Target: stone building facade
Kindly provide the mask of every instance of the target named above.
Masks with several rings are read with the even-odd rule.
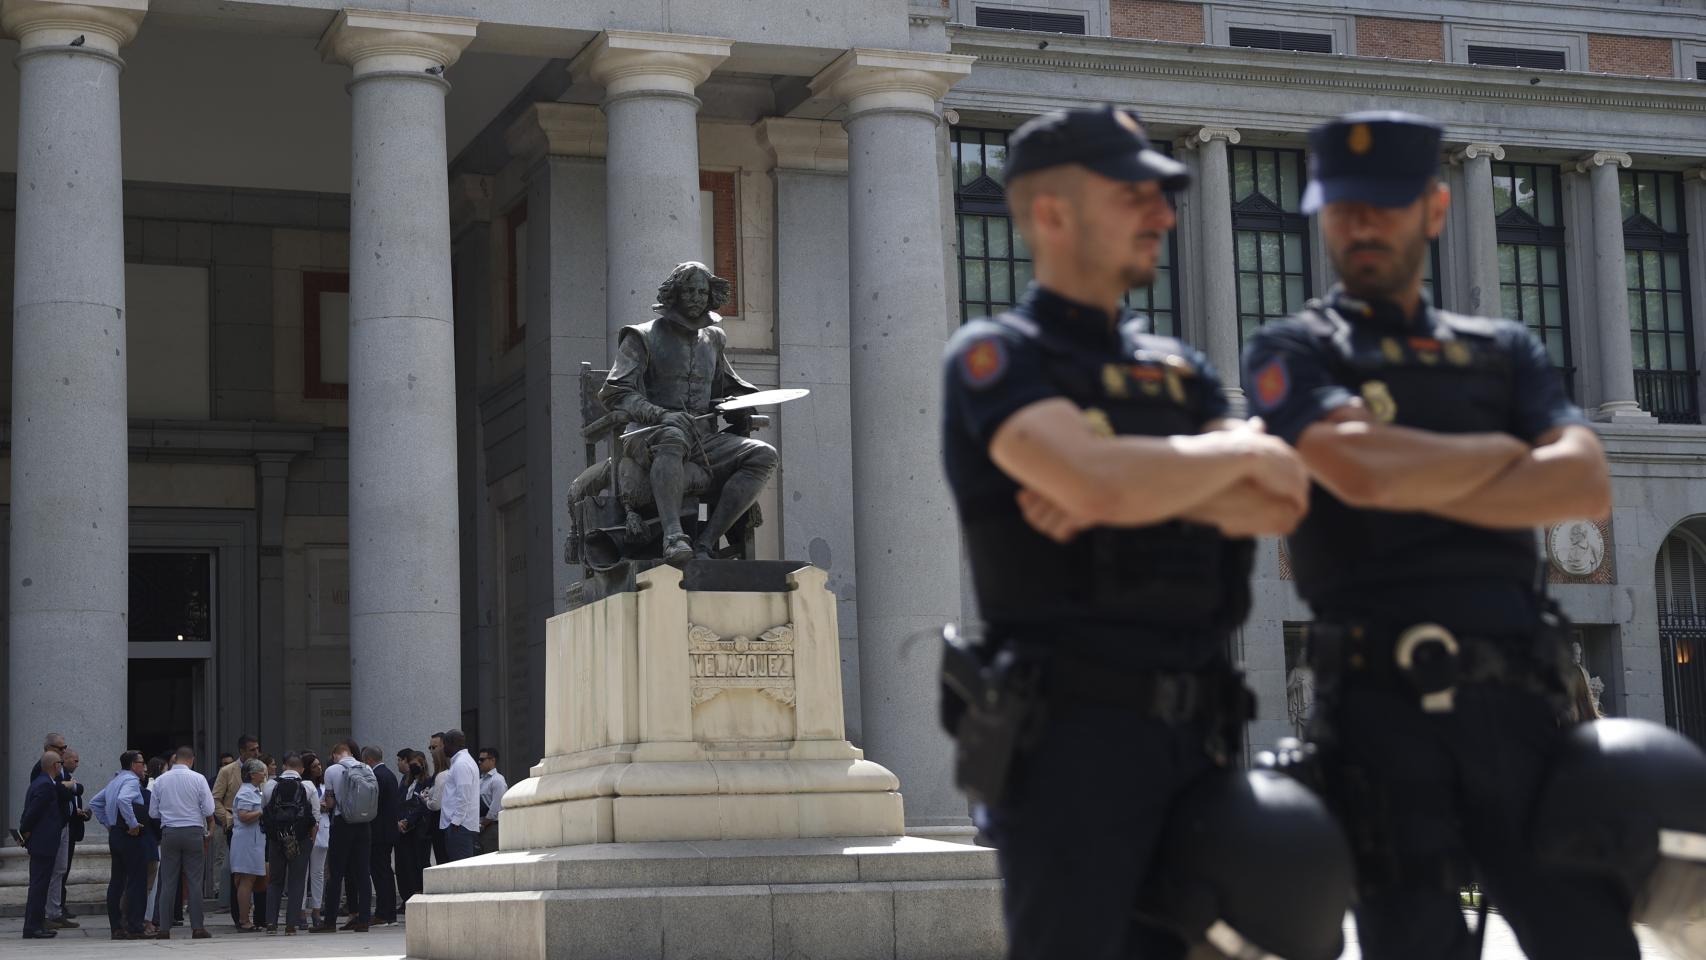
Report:
[[[1613,516],[1548,532],[1551,588],[1573,615],[1608,712],[1664,719],[1702,735],[1706,697],[1706,428],[1701,427],[1697,320],[1706,315],[1706,112],[1706,10],[1687,4],[1441,0],[1422,15],[1398,0],[1182,3],[1178,0],[857,0],[823,7],[776,0],[601,5],[572,0],[373,0],[358,8],[333,0],[2,0],[0,26],[18,46],[17,71],[0,77],[1,261],[14,308],[0,333],[6,511],[3,801],[12,805],[43,733],[61,731],[101,770],[127,745],[156,750],[187,739],[209,756],[251,731],[273,752],[351,735],[391,750],[458,723],[499,751],[513,783],[542,752],[544,619],[561,610],[579,571],[562,563],[566,485],[589,460],[580,432],[583,365],[604,367],[613,328],[647,318],[656,284],[677,260],[701,258],[737,283],[725,320],[738,367],[758,385],[811,387],[766,429],[784,462],[764,500],[759,554],[818,563],[839,598],[846,710],[852,738],[901,777],[913,830],[964,831],[934,715],[934,629],[972,606],[936,450],[940,345],[963,317],[1013,302],[1030,270],[999,199],[1005,134],[1038,111],[1108,101],[1131,105],[1195,173],[1160,282],[1131,301],[1233,372],[1242,336],[1332,283],[1311,223],[1296,213],[1307,127],[1341,110],[1392,105],[1434,114],[1448,129],[1441,171],[1457,199],[1430,265],[1430,293],[1446,308],[1516,314],[1545,336],[1574,394],[1600,421],[1616,474]],[[1277,543],[1262,549],[1255,612],[1237,641],[1263,698],[1254,743],[1286,735],[1309,678],[1295,669],[1297,627],[1307,619]]]

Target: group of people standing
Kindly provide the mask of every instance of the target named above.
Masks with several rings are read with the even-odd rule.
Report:
[[[257,737],[242,736],[235,755],[223,755],[213,782],[195,770],[195,752],[188,746],[149,761],[140,751],[125,751],[111,780],[84,807],[84,787],[74,779],[76,757],[58,734],[48,736],[41,762],[33,772],[18,838],[31,852],[31,883],[23,937],[45,940],[78,923],[64,906],[65,877],[81,824],[92,819],[106,832],[112,865],[106,900],[112,939],[169,939],[187,906],[192,939],[208,939],[202,893],[204,869],[217,830],[222,830],[229,854],[225,888],[234,925],[239,932],[278,932],[283,907],[283,933],[353,931],[398,922],[410,897],[422,891],[425,868],[497,849],[497,822],[507,784],[496,768],[498,751],[483,748],[477,763],[461,730],[433,733],[428,751],[400,748],[391,766],[380,748],[342,740],[331,747],[324,761],[313,751],[289,752],[280,761],[263,753]]]

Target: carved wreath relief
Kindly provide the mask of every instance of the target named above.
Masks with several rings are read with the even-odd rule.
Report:
[[[732,688],[757,689],[766,696],[789,707],[794,707],[796,702],[794,671],[795,638],[793,625],[789,623],[767,629],[755,639],[739,635],[725,640],[706,626],[689,624],[688,639],[692,673],[692,705],[697,706]]]

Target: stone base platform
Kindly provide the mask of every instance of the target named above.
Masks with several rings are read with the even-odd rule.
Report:
[[[638,960],[701,957],[730,960],[808,957],[817,960],[995,960],[1005,953],[998,872],[993,850],[913,837],[690,841],[598,844],[489,854],[425,871],[425,892],[408,901],[408,957],[424,960]]]

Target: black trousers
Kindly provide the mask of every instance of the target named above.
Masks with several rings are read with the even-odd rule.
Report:
[[[409,898],[424,891],[424,872],[431,849],[429,840],[406,832],[398,840],[395,847],[396,855],[396,875],[400,903],[405,906]]]
[[[339,816],[333,816],[326,863],[325,901],[321,913],[323,923],[333,923],[341,915],[340,902],[346,879],[355,884],[355,922],[364,925],[371,921],[372,889],[370,881],[372,823],[350,824]]]
[[[397,887],[392,862],[393,848],[397,840],[382,829],[373,829],[370,859],[372,885],[374,890],[373,911],[374,920],[394,924],[397,916]]]
[[[450,862],[447,847],[447,835],[445,829],[434,829],[431,839],[431,847],[434,864],[442,864]],[[438,811],[433,811],[429,815],[434,818],[435,822],[438,815]]]
[[[1506,685],[1473,684],[1458,688],[1452,713],[1422,713],[1413,694],[1375,681],[1349,677],[1333,718],[1343,748],[1328,759],[1335,769],[1366,786],[1360,796],[1342,787],[1337,801],[1353,836],[1369,836],[1383,853],[1358,858],[1363,894],[1355,912],[1362,952],[1366,960],[1472,960],[1476,954],[1455,887],[1463,864],[1472,863],[1486,894],[1510,925],[1530,960],[1638,960],[1640,952],[1629,922],[1631,905],[1608,882],[1552,873],[1535,862],[1527,829],[1551,754],[1561,739],[1552,708],[1543,697]]]
[[[111,867],[106,899],[110,930],[142,933],[146,893],[146,853],[142,836],[130,836],[121,818],[118,825],[108,829],[108,845],[111,858]],[[121,918],[121,900],[125,903]]]
[[[980,824],[996,845],[1005,882],[1003,897],[1012,960],[1117,960],[1185,957],[1186,944],[1167,931],[1135,921],[1134,908],[1162,833],[1168,805],[1180,790],[1214,765],[1204,748],[1207,726],[1190,724],[1172,727],[1125,707],[1097,704],[1051,704],[1037,741],[1018,761],[1006,799],[985,811]],[[1084,843],[1084,829],[1094,823],[1098,842]]]
[[[302,912],[313,843],[305,838],[295,859],[287,858],[281,843],[269,841],[269,879],[264,912],[256,914],[258,924],[264,922],[258,918],[264,916],[265,926],[277,926],[280,905],[286,908],[285,921],[287,927],[294,927]]]
[[[23,932],[25,936],[42,930],[44,926],[48,889],[56,864],[57,856],[56,852],[44,855],[31,854],[29,860],[29,883],[24,920]]]

